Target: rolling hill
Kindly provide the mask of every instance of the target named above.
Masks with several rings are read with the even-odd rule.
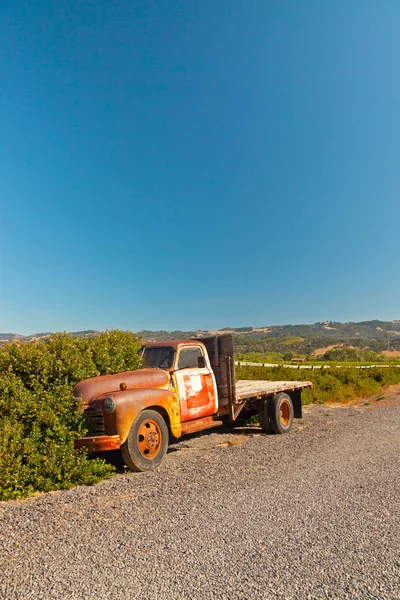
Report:
[[[236,351],[242,354],[257,353],[274,353],[286,358],[301,356],[327,359],[331,355],[339,352],[343,355],[343,348],[350,356],[354,351],[384,354],[390,358],[400,354],[400,320],[390,321],[373,320],[360,322],[348,322],[344,323],[332,321],[317,322],[313,324],[283,325],[273,325],[261,327],[244,327],[234,328],[226,327],[216,331],[200,330],[184,331],[144,330],[137,332],[144,340],[151,341],[194,338],[200,338],[217,333],[233,333],[235,340]],[[0,333],[0,342],[13,341],[32,341],[40,339],[46,339],[51,334],[47,332],[27,336],[11,333]],[[99,333],[94,330],[85,330],[71,333],[80,337],[90,337]]]

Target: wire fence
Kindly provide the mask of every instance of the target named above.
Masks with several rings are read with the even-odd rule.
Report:
[[[306,365],[274,363],[249,362],[243,361],[235,361],[235,366],[243,366],[272,367],[281,367],[294,369],[299,370],[316,370],[320,369],[341,368],[371,369],[372,368],[388,368],[393,367],[400,368],[400,364],[385,364],[363,365]]]

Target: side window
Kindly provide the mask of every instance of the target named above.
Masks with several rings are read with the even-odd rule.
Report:
[[[178,369],[189,368],[198,368],[198,358],[203,356],[202,352],[200,348],[196,347],[197,348],[187,348],[180,351],[178,363],[177,367]]]

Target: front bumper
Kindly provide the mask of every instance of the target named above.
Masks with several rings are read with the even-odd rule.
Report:
[[[87,448],[89,452],[99,452],[111,450],[117,450],[121,447],[121,443],[119,435],[101,435],[97,436],[91,436],[87,437],[79,438],[74,441],[74,449],[76,450],[83,447]]]

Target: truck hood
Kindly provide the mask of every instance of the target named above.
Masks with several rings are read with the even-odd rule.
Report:
[[[123,372],[116,374],[96,377],[83,380],[74,387],[73,394],[74,398],[81,398],[85,406],[89,404],[98,397],[105,394],[120,391],[124,389],[157,388],[167,389],[169,382],[169,373],[160,369],[139,369],[139,370]]]

